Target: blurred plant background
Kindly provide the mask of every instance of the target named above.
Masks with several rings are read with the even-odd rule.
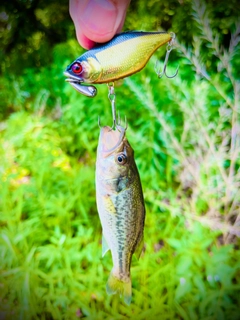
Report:
[[[84,52],[75,39],[75,31],[68,13],[68,1],[40,0],[5,0],[0,3],[1,70],[0,83],[0,319],[15,319],[195,319],[240,319],[240,255],[239,251],[240,221],[240,131],[239,113],[240,85],[239,79],[240,54],[240,41],[239,1],[209,0],[132,1],[125,24],[125,30],[161,30],[174,31],[177,36],[176,49],[171,52],[167,73],[172,74],[180,65],[178,77],[158,79],[154,71],[156,60],[164,61],[165,47],[157,51],[143,71],[124,80],[123,84],[116,88],[117,107],[129,121],[128,138],[135,151],[135,156],[142,180],[147,212],[145,231],[145,250],[139,261],[134,260],[132,265],[133,301],[129,308],[117,297],[107,297],[105,286],[111,267],[111,255],[101,258],[101,228],[95,204],[94,171],[99,130],[97,120],[100,113],[102,123],[111,124],[111,110],[107,95],[107,86],[99,85],[97,98],[90,99],[80,95],[64,80],[63,71],[70,62]]]

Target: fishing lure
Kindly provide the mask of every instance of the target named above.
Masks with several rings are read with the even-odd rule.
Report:
[[[160,79],[165,74],[168,78],[172,78],[176,76],[178,72],[178,68],[173,76],[168,76],[166,73],[167,62],[170,54],[175,37],[175,33],[157,32],[147,32],[136,31],[132,32],[126,32],[116,35],[113,39],[106,43],[97,45],[92,49],[86,52],[69,65],[63,74],[67,77],[66,81],[70,83],[77,91],[89,97],[94,97],[97,93],[97,88],[91,84],[97,84],[106,83],[108,84],[131,75],[142,70],[155,51],[164,44],[168,43],[167,52],[162,73],[156,69],[157,74]]]

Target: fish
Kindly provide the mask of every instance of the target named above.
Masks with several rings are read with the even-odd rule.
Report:
[[[154,32],[132,31],[130,32],[124,32],[116,35],[109,42],[102,44],[98,44],[93,48],[87,51],[71,63],[66,69],[64,74],[67,78],[66,81],[70,83],[74,88],[86,96],[93,97],[97,94],[97,88],[88,84],[95,84],[110,83],[129,76],[143,69],[155,51],[161,46],[169,42],[176,36],[172,33],[162,32]]]
[[[134,152],[126,137],[126,129],[118,124],[114,130],[108,126],[101,127],[97,151],[96,172],[96,191],[97,207],[102,227],[102,256],[104,256],[109,249],[111,251],[113,266],[106,286],[106,290],[109,295],[118,293],[124,300],[127,305],[131,304],[132,294],[132,287],[130,273],[131,262],[134,252],[138,259],[141,254],[144,242],[144,234],[145,208],[141,182],[137,167],[134,158]]]

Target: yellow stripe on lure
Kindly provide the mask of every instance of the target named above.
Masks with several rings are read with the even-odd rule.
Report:
[[[117,35],[110,41],[104,44],[99,44],[92,49],[86,52],[67,67],[64,73],[67,78],[66,80],[77,90],[87,96],[92,97],[96,96],[97,90],[94,86],[81,84],[97,84],[114,82],[115,81],[131,75],[143,69],[146,64],[155,51],[161,46],[171,41],[174,35],[173,33],[159,32],[147,32],[136,31],[132,32],[125,32]]]

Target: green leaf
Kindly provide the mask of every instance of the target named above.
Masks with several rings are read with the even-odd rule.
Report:
[[[169,238],[165,240],[167,241],[166,242],[175,249],[180,249],[182,245],[181,241],[178,240],[173,238]]]
[[[183,275],[188,276],[192,273],[191,269],[192,263],[192,257],[190,256],[184,255],[186,256],[181,256],[178,262],[176,267],[176,271],[178,275]]]

